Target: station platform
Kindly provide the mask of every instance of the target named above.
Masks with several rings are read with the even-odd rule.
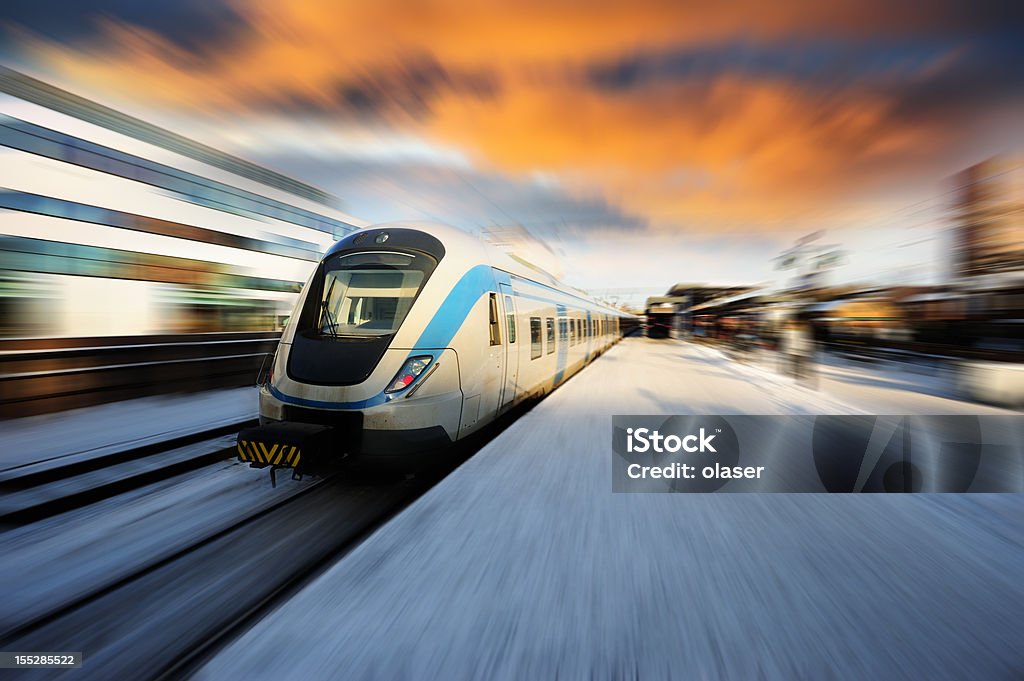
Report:
[[[140,398],[55,413],[0,421],[5,446],[0,451],[0,472],[46,462],[63,463],[163,441],[258,417],[258,393],[254,386]]]
[[[415,678],[419,679],[822,678],[947,679],[1008,678],[1024,667],[1024,590],[1018,577],[1024,558],[1024,495],[613,494],[611,490],[611,416],[615,414],[684,414],[879,413],[884,400],[898,413],[979,413],[985,409],[921,391],[860,374],[852,384],[826,370],[818,390],[806,389],[759,366],[736,364],[716,350],[677,342],[629,337],[536,406],[454,472],[207,663],[198,679]]]

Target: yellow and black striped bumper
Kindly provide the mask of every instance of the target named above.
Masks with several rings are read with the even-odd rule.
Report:
[[[237,436],[237,456],[240,461],[249,463],[256,467],[273,466],[296,468],[307,468],[323,455],[329,448],[331,432],[328,427],[315,424],[284,422],[276,422],[244,429]]]
[[[238,439],[237,444],[238,457],[239,461],[261,464],[276,465],[294,468],[298,467],[302,453],[300,447],[296,445],[278,444],[270,444],[255,440],[248,440]]]

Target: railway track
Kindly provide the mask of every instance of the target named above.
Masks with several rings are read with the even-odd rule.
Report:
[[[6,515],[21,520],[0,529],[0,576],[8,595],[0,612],[0,650],[83,650],[84,665],[75,675],[88,679],[168,679],[186,676],[267,612],[338,561],[378,527],[415,500],[528,409],[525,405],[439,463],[410,476],[361,468],[358,461],[326,479],[286,480],[273,489],[266,474],[225,458],[230,456],[231,426],[210,438],[208,432],[191,436],[193,441],[123,453],[82,467],[67,466],[20,476],[23,487],[44,501]],[[57,678],[64,670],[34,669],[30,678]],[[54,485],[74,492],[66,494],[45,491]],[[188,461],[187,470],[173,468]]]
[[[69,511],[130,490],[229,458],[234,454],[234,436],[240,429],[256,424],[256,419],[249,419],[163,441],[86,458],[57,459],[0,471],[0,526],[24,524]]]
[[[85,666],[77,673],[85,678],[179,678],[183,671],[244,627],[255,616],[340,557],[366,534],[433,483],[430,479],[366,476],[345,480],[337,476],[270,488],[265,476],[240,464],[219,462],[174,477],[181,489],[210,474],[242,479],[246,494],[236,494],[227,505],[212,504],[232,514],[200,520],[185,538],[169,538],[171,549],[127,556],[127,569],[106,570],[123,549],[112,554],[103,551],[77,558],[71,550],[61,571],[69,579],[33,579],[28,567],[35,560],[31,555],[18,566],[16,556],[39,531],[58,541],[69,533],[106,534],[107,516],[137,503],[147,504],[155,493],[178,494],[164,483],[151,483],[153,494],[140,488],[66,511],[63,515],[0,532],[0,551],[16,558],[0,574],[12,591],[32,594],[30,603],[23,597],[9,600],[0,619],[0,650],[70,649],[88,651]],[[150,507],[129,515],[122,527],[143,523],[135,532],[164,534],[168,525]],[[32,678],[56,677],[64,670],[32,670]]]
[[[46,650],[83,651],[84,663],[75,676],[87,679],[163,679],[184,677],[267,612],[344,556],[372,531],[402,510],[533,406],[532,400],[499,420],[412,475],[377,471],[356,459],[326,479],[284,480],[274,488],[267,474],[234,461],[234,436],[253,421],[224,422],[214,429],[116,451],[55,458],[0,472],[0,580],[6,587],[0,614],[0,650],[42,651]],[[65,670],[33,669],[30,678],[55,678]]]
[[[125,678],[146,679],[179,678],[256,620],[261,614],[342,557],[365,536],[431,486],[433,479],[378,479],[362,477],[354,480],[336,476],[295,486],[276,501],[260,506],[256,498],[253,513],[236,513],[229,523],[196,533],[172,553],[139,562],[120,577],[96,580],[87,590],[76,597],[56,601],[13,626],[0,629],[0,650],[72,649],[86,651],[84,667],[76,674],[95,679]],[[64,670],[33,670],[32,678],[56,678]],[[95,560],[92,565],[78,565],[76,569],[90,574],[102,569],[103,560]],[[235,472],[259,477],[267,493],[266,477],[234,463]]]

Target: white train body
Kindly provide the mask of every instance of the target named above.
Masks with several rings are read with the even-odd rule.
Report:
[[[589,299],[462,231],[441,226],[390,224],[366,228],[341,240],[331,248],[307,283],[279,345],[270,379],[260,390],[260,417],[264,425],[279,422],[316,423],[335,427],[338,454],[401,455],[442,447],[471,434],[523,400],[548,393],[618,341],[623,312]]]

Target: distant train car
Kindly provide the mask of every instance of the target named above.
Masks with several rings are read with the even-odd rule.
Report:
[[[615,343],[620,337],[620,320],[631,316],[595,301],[460,230],[434,225],[392,224],[366,228],[339,241],[326,254],[307,283],[274,358],[271,376],[260,392],[260,427],[239,434],[239,457],[258,465],[299,466],[310,453],[327,462],[351,453],[377,457],[402,456],[444,447],[473,433],[521,401],[550,392]]]
[[[675,314],[675,307],[669,303],[652,304],[646,311],[646,335],[650,338],[667,338],[671,336]]]

